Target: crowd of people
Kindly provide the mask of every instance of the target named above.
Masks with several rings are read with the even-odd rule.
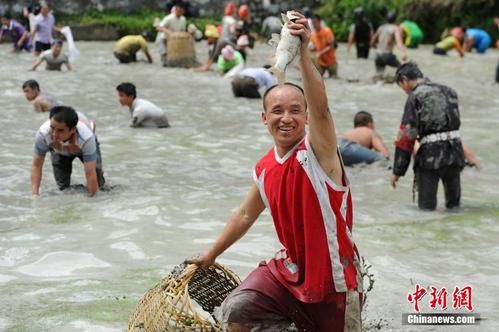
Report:
[[[209,51],[207,62],[193,69],[198,72],[215,69],[221,76],[230,77],[234,97],[263,98],[262,121],[267,127],[275,145],[254,167],[254,181],[245,198],[229,219],[222,233],[206,251],[187,261],[207,268],[229,247],[244,235],[266,208],[270,211],[282,248],[273,259],[261,263],[225,301],[222,310],[223,321],[233,330],[249,331],[254,328],[285,327],[292,323],[301,331],[343,331],[346,325],[349,331],[360,331],[363,298],[361,258],[351,235],[353,224],[352,197],[345,167],[391,160],[390,152],[375,128],[373,116],[369,112],[359,111],[353,119],[354,128],[336,134],[334,115],[329,109],[324,80],[326,71],[331,78],[338,78],[335,33],[313,12],[296,13],[299,18],[286,24],[291,35],[301,38],[299,66],[303,87],[290,83],[279,84],[269,71],[269,64],[252,68],[244,66],[257,37],[252,30],[249,7],[229,2],[225,7],[220,26],[207,25],[204,33]],[[395,188],[400,178],[405,175],[413,158],[419,209],[436,210],[438,184],[441,179],[444,187],[446,209],[459,208],[461,201],[460,174],[466,163],[477,165],[477,157],[461,142],[458,94],[450,87],[430,81],[416,64],[408,61],[408,48],[417,47],[424,35],[416,23],[406,20],[397,25],[397,12],[389,11],[385,23],[374,30],[362,8],[357,8],[349,31],[348,50],[355,44],[358,58],[368,58],[371,47],[375,48],[374,66],[378,76],[383,76],[386,65],[397,68],[393,81],[408,95],[395,143],[391,184]],[[72,107],[63,105],[33,79],[22,84],[23,93],[36,112],[47,112],[49,119],[42,124],[36,134],[31,172],[32,194],[39,195],[45,156],[49,151],[56,184],[62,191],[70,186],[73,160],[79,158],[83,164],[89,194],[94,195],[105,183],[101,154],[94,121]],[[59,30],[47,4],[35,2],[25,12],[26,16],[35,15],[32,28],[28,29],[7,14],[3,14],[1,35],[10,34],[15,51],[33,51],[36,57],[32,71],[45,61],[47,70],[72,69],[68,56],[62,52],[63,41],[53,39],[53,32]],[[130,82],[123,82],[116,87],[119,103],[130,110],[130,127],[170,127],[166,112],[150,101],[138,98],[136,86]],[[167,52],[171,36],[178,32],[189,33],[194,42],[204,35],[194,26],[188,26],[184,14],[187,4],[182,1],[175,1],[164,18],[155,23],[157,34],[155,41],[161,65],[167,66],[172,55]],[[490,46],[491,39],[482,29],[453,28],[435,47],[434,53],[441,55],[454,48],[462,55],[474,48],[481,54]],[[116,42],[113,52],[119,63],[137,62],[137,52],[142,51],[150,64],[154,62],[147,42],[153,40],[147,33],[125,36]],[[280,32],[282,22],[276,15],[267,15],[261,32],[267,37]],[[393,51],[396,46],[401,56],[400,61]]]

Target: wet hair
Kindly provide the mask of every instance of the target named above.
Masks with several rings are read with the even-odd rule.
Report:
[[[392,10],[387,14],[386,18],[388,23],[394,23],[396,20],[397,16],[397,12],[396,10]]]
[[[263,101],[263,107],[266,112],[266,110],[265,103],[267,95],[269,94],[269,92],[273,90],[277,87],[286,85],[291,86],[295,88],[300,91],[303,96],[305,104],[305,112],[307,109],[307,104],[303,88],[296,84],[291,82],[286,82],[281,85],[277,84],[276,84],[268,88],[265,92],[262,99]]]
[[[71,107],[67,106],[55,106],[50,109],[49,114],[49,119],[53,119],[57,122],[62,122],[70,129],[75,128],[78,122],[78,115],[76,111]]]
[[[116,87],[116,91],[121,92],[128,96],[133,96],[131,97],[136,98],[136,88],[134,84],[127,82],[125,82],[120,84]]]
[[[373,118],[371,114],[369,112],[365,111],[358,111],[354,117],[354,126],[355,128],[360,127],[364,127],[373,122]]]
[[[415,80],[419,78],[424,78],[423,74],[415,62],[409,62],[404,64],[403,64],[397,68],[397,70],[395,74],[395,80],[397,84],[401,82],[403,77],[407,78],[409,80]]]
[[[35,89],[40,90],[40,87],[37,81],[33,79],[25,81],[22,85],[22,89],[26,89],[24,88],[28,87],[32,89]]]

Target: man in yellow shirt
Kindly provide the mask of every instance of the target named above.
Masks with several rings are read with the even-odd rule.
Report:
[[[153,62],[151,55],[150,55],[146,38],[148,34],[144,33],[141,35],[128,35],[123,37],[119,39],[114,48],[114,56],[122,63],[128,63],[137,61],[136,53],[140,50],[142,50],[147,58],[148,62],[151,63]]]

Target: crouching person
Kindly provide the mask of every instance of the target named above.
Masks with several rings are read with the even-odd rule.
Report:
[[[247,68],[241,71],[231,82],[232,86],[232,90],[235,97],[257,98],[261,98],[260,94],[259,89],[263,87],[266,90],[273,86],[273,85],[277,84],[277,80],[275,78],[268,70],[271,66],[266,65],[262,68]]]
[[[31,173],[32,195],[38,195],[41,182],[43,165],[46,153],[50,151],[51,159],[54,175],[57,185],[60,190],[64,190],[70,186],[73,160],[77,157],[82,161],[84,168],[87,184],[88,192],[92,197],[98,190],[98,188],[104,185],[105,181],[103,174],[101,154],[98,141],[94,133],[94,121],[90,122],[82,113],[77,113],[73,108],[66,106],[55,106],[50,111],[49,120],[42,124],[37,133],[35,139],[33,159]]]
[[[202,267],[208,267],[213,264],[216,258],[245,234],[265,209],[269,210],[282,248],[269,262],[262,262],[226,299],[221,307],[222,321],[229,331],[283,331],[293,323],[299,331],[330,332],[361,331],[361,306],[362,288],[359,256],[351,235],[353,223],[352,196],[338,149],[332,111],[329,109],[324,80],[310,59],[307,47],[311,33],[305,17],[299,13],[300,18],[288,24],[290,34],[300,37],[302,44],[300,52],[300,67],[304,89],[290,82],[268,89],[263,98],[264,109],[261,116],[274,141],[274,146],[254,167],[254,181],[245,198],[229,219],[223,231],[211,246],[200,255],[186,261]]]

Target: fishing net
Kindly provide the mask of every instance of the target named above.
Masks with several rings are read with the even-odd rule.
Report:
[[[193,264],[188,265],[182,264],[175,268],[154,287],[147,292],[139,302],[129,320],[128,327],[129,332],[197,331],[201,332],[210,331],[221,331],[221,325],[215,319],[215,308],[219,307],[230,292],[239,285],[240,279],[236,274],[219,264],[215,264],[208,269],[199,268]]]
[[[189,32],[174,32],[169,35],[167,45],[167,56],[166,65],[169,67],[180,67],[187,68],[196,67],[200,65],[196,59],[196,55],[194,45],[194,40]]]

